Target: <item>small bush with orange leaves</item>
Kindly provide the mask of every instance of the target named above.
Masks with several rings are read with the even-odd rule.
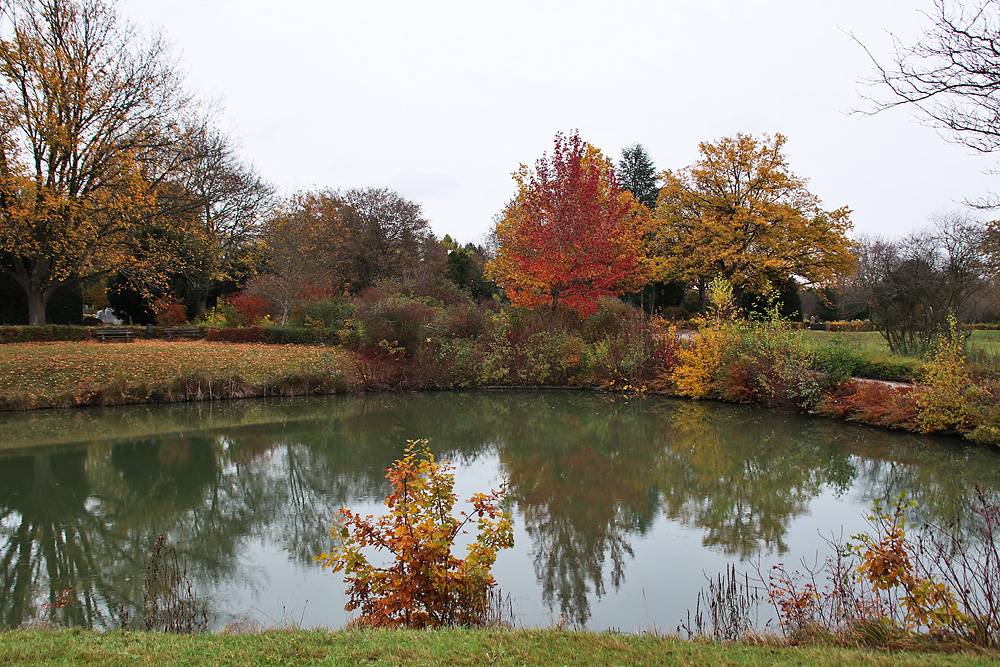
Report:
[[[490,572],[499,550],[513,546],[512,515],[502,508],[505,488],[473,495],[469,500],[469,510],[453,514],[455,503],[453,465],[447,462],[438,463],[428,449],[426,440],[409,440],[405,456],[386,471],[392,489],[385,501],[390,513],[377,519],[341,509],[330,532],[337,544],[330,553],[324,553],[315,559],[336,572],[344,572],[349,583],[347,610],[361,609],[360,624],[374,627],[397,626],[413,627],[470,626],[486,624],[490,618],[490,594],[496,583]],[[464,560],[452,554],[456,539],[474,525],[478,529],[475,541],[470,544]],[[382,567],[369,561],[366,551],[388,552],[389,562]]]

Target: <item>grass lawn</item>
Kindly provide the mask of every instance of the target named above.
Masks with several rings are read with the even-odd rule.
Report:
[[[903,362],[911,364],[915,370],[928,361],[924,355],[906,356],[892,354],[884,337],[879,332],[832,332],[804,330],[803,334],[805,342],[814,349],[842,345],[848,349],[877,362]],[[993,330],[985,331],[976,330],[969,338],[966,353],[966,362],[973,375],[982,378],[1000,380],[1000,331]]]
[[[814,666],[857,665],[887,666],[949,665],[957,667],[998,664],[995,654],[861,651],[831,647],[789,647],[774,645],[720,644],[642,636],[551,630],[453,630],[429,631],[378,631],[300,632],[280,631],[242,635],[182,635],[123,633],[19,631],[0,633],[0,665],[154,667],[226,665],[249,667],[269,665],[379,666],[436,667],[498,665],[512,666],[615,665],[629,666],[664,665],[749,666],[782,665]]]
[[[169,342],[158,340],[142,340],[132,343],[65,342],[0,344],[0,408],[13,409],[86,405],[108,405],[139,402],[182,400],[193,393],[221,398],[260,395],[267,393],[309,393],[308,388],[300,386],[303,379],[332,386],[344,382],[349,370],[348,355],[336,348],[289,345],[237,344],[200,341]]]
[[[828,344],[838,341],[847,346],[860,351],[886,355],[890,354],[888,345],[884,337],[878,332],[834,332],[807,330],[803,330],[804,339],[811,345],[819,345]],[[985,354],[1000,356],[1000,330],[978,331],[972,332],[969,342],[969,352],[981,352]],[[915,357],[922,360],[922,356]]]

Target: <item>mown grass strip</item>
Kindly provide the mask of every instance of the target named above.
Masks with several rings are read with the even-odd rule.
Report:
[[[997,664],[997,655],[965,653],[874,652],[831,647],[792,647],[773,645],[724,644],[670,639],[650,635],[640,636],[553,630],[455,630],[431,631],[279,631],[242,635],[201,635],[185,636],[124,632],[16,631],[0,633],[0,664],[7,665],[159,667],[213,665],[252,667],[267,665],[374,666],[439,667],[497,665],[509,666],[664,665],[759,666],[770,665],[838,666],[843,665],[901,666],[950,665],[959,667]]]

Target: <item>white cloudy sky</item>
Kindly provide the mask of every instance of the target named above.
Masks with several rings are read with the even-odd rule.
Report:
[[[829,207],[851,206],[856,233],[898,236],[924,224],[930,214],[959,208],[961,201],[1000,187],[1000,177],[983,174],[995,160],[948,143],[902,108],[871,117],[848,113],[861,103],[859,81],[874,69],[865,53],[845,32],[852,32],[880,58],[890,54],[892,32],[905,41],[913,40],[928,20],[918,12],[933,10],[932,0],[510,0],[506,2],[365,0],[123,0],[122,10],[140,29],[160,28],[175,46],[193,89],[224,104],[223,125],[242,141],[244,155],[284,193],[315,187],[389,186],[422,205],[436,233],[479,242],[514,189],[510,173],[550,149],[556,131],[580,130],[581,136],[617,161],[624,146],[642,142],[659,169],[684,167],[697,159],[697,144],[737,133],[784,133],[791,167]]]

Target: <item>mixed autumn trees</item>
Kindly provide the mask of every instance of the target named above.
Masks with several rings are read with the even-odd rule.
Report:
[[[567,137],[557,134],[552,155],[539,158],[533,171],[523,165],[514,175],[518,193],[497,222],[496,234],[499,245],[496,255],[487,266],[488,273],[504,290],[514,305],[531,307],[548,306],[554,311],[561,306],[585,315],[593,312],[600,297],[631,291],[644,284],[648,275],[643,235],[649,211],[621,188],[612,163],[575,133]]]
[[[445,250],[433,235],[419,205],[386,188],[355,188],[346,190],[322,190],[298,193],[288,198],[267,217],[263,224],[259,251],[262,273],[248,284],[247,291],[266,297],[279,307],[281,323],[285,323],[291,309],[308,301],[336,294],[354,294],[388,279],[425,280],[445,272]]]
[[[228,276],[233,263],[253,234],[262,212],[269,207],[273,189],[237,157],[231,141],[194,113],[194,106],[163,40],[141,35],[117,15],[116,7],[101,0],[11,0],[0,7],[0,157],[0,271],[22,288],[27,299],[29,324],[44,324],[49,297],[69,281],[115,275],[121,284],[150,298],[177,289],[173,282],[183,281],[196,307],[202,307],[210,289]]]
[[[743,135],[700,144],[701,160],[684,170],[663,172],[660,188],[646,150],[639,144],[625,149],[619,170],[629,189],[624,189],[612,164],[576,134],[567,138],[557,134],[553,156],[541,158],[532,172],[523,166],[514,176],[519,191],[496,225],[499,248],[488,269],[515,305],[565,307],[587,314],[599,297],[634,291],[652,278],[703,288],[716,276],[724,277],[740,291],[762,291],[777,283],[826,284],[854,268],[854,257],[847,235],[850,225],[848,208],[824,211],[818,199],[807,190],[805,181],[792,173],[782,150],[785,140],[781,135],[759,138]]]

